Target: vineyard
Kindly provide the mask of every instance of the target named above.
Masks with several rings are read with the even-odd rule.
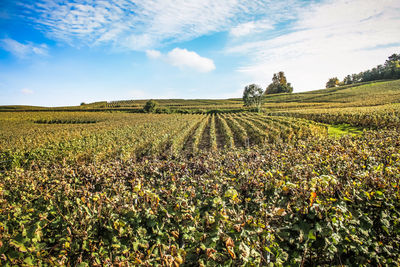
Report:
[[[276,96],[269,98],[261,114],[244,109],[240,112],[221,112],[240,108],[238,100],[162,100],[160,106],[204,111],[191,114],[158,114],[132,113],[130,109],[139,109],[145,102],[132,101],[100,102],[77,108],[55,110],[28,108],[22,111],[9,106],[0,112],[0,266],[245,266],[400,266],[400,115],[396,89],[397,81],[329,89],[325,95],[320,92]],[[360,105],[363,96],[354,95],[352,101],[343,98],[363,88],[368,96],[379,84],[383,85],[370,104]],[[339,135],[332,135],[332,129],[342,129]],[[383,97],[385,90],[392,91],[387,98]],[[397,100],[390,103],[388,97]]]
[[[1,164],[2,168],[25,167],[35,162],[53,163],[57,161],[67,161],[72,164],[81,161],[99,161],[106,160],[110,157],[121,159],[133,158],[153,155],[163,155],[168,156],[182,154],[194,154],[200,150],[214,150],[226,148],[243,148],[275,142],[289,142],[315,135],[326,135],[327,131],[325,126],[305,120],[281,117],[274,117],[249,113],[235,114],[215,114],[211,115],[199,114],[174,115],[154,114],[95,113],[82,113],[44,112],[42,113],[3,113],[3,119],[0,123],[2,131],[0,132]]]
[[[329,124],[346,124],[371,129],[381,129],[385,128],[390,129],[398,129],[400,125],[400,105],[396,103],[397,104],[389,104],[377,106],[357,107],[348,108],[348,107],[324,109],[300,110],[296,110],[276,112],[269,112],[270,115],[301,118]]]
[[[1,183],[1,264],[36,265],[92,265],[119,264],[179,266],[258,265],[277,264],[314,265],[396,265],[399,261],[399,197],[400,140],[397,132],[368,133],[356,138],[348,136],[339,140],[319,138],[313,138],[292,143],[273,143],[263,147],[249,150],[231,150],[227,152],[199,153],[196,158],[179,157],[171,159],[113,160],[101,163],[58,164],[44,169],[36,162],[26,169],[16,168],[3,172]],[[197,124],[209,121],[212,129],[212,118],[202,118]],[[385,143],[393,144],[389,148]]]

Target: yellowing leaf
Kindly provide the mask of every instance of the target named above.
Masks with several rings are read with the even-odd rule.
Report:
[[[274,212],[274,214],[278,216],[282,216],[286,214],[285,209],[281,208],[277,208]]]
[[[228,253],[229,253],[232,258],[232,259],[236,259],[236,257],[235,253],[228,248],[227,249]]]
[[[225,244],[227,248],[230,247],[234,247],[234,245],[235,247],[234,242],[231,237],[228,237],[226,241],[225,240]]]

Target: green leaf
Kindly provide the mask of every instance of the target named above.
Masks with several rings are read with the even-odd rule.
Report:
[[[33,259],[30,257],[28,257],[24,259],[24,262],[29,266],[34,266]]]
[[[314,231],[312,228],[308,233],[308,239],[315,240],[316,240],[316,235],[315,237]]]

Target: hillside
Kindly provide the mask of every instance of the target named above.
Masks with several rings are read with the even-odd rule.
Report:
[[[333,88],[290,94],[278,94],[266,96],[264,108],[271,111],[304,108],[330,108],[349,107],[372,106],[396,103],[400,103],[400,80],[392,80],[388,81],[379,81],[355,84]],[[241,110],[243,106],[242,98],[235,98],[226,100],[210,99],[162,99],[156,100],[160,108],[167,109],[170,111],[178,110],[192,112],[205,112],[215,110],[227,111],[232,110]],[[85,104],[78,106],[48,108],[44,107],[28,106],[0,106],[0,111],[56,111],[60,110],[65,111],[97,111],[112,110],[119,111],[139,112],[142,108],[147,100],[122,100],[118,101],[104,101]]]
[[[305,92],[289,94],[279,94],[266,96],[264,108],[275,107],[270,103],[280,103],[285,104],[284,108],[293,106],[296,107],[300,104],[305,107],[314,107],[318,102],[320,106],[370,106],[387,104],[400,102],[400,80],[392,80],[388,81],[379,81],[355,84],[333,88],[316,90]],[[172,109],[235,109],[243,107],[243,103],[241,98],[236,98],[227,100],[199,99],[191,99],[187,100],[181,99],[168,99],[156,100],[161,107],[166,107]],[[122,107],[141,108],[147,100],[124,100],[122,101],[114,101],[106,103],[108,108],[124,108]]]
[[[287,94],[281,94],[269,96],[266,99],[266,103],[298,102],[296,103],[314,103],[318,102],[327,103],[359,103],[363,102],[368,105],[394,103],[400,102],[400,80],[393,80],[391,81],[383,81],[364,83],[350,85],[338,87],[305,92],[301,93]]]

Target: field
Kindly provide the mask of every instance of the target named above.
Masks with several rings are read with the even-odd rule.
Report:
[[[146,101],[125,101],[101,102],[72,107],[57,108],[6,106],[0,108],[0,265],[51,266],[57,265],[84,266],[123,265],[158,266],[194,266],[343,265],[398,266],[400,262],[400,100],[400,80],[393,80],[294,94],[283,94],[267,97],[261,114],[244,107],[240,99],[218,100],[159,100],[160,114],[148,114],[140,112]]]

